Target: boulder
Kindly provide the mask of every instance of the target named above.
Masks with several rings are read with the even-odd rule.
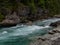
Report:
[[[60,25],[60,21],[56,21],[58,22],[51,23],[50,26],[55,27],[59,26]]]
[[[29,25],[32,25],[32,21],[29,21],[25,24]]]
[[[18,23],[15,23],[15,21],[6,19],[4,20],[0,23],[1,26],[14,26]]]
[[[57,24],[55,23],[51,23],[50,26],[55,27],[57,27]]]
[[[13,26],[17,25],[20,21],[19,16],[17,16],[15,12],[11,15],[7,15],[4,20],[0,23],[1,26],[8,26],[6,27],[10,26]]]

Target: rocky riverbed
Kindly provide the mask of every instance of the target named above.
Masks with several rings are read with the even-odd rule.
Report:
[[[60,45],[60,26],[59,26],[55,28],[54,29],[49,31],[48,34],[46,34],[42,36],[40,36],[34,37],[35,41],[30,43],[30,45]]]

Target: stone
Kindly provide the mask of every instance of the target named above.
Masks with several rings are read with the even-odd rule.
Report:
[[[25,24],[29,25],[32,25],[32,21],[29,21]]]
[[[51,30],[56,33],[60,33],[60,31],[58,30]]]
[[[60,45],[60,38],[59,38],[55,40],[54,40],[52,45]]]
[[[57,24],[55,23],[51,23],[50,26],[55,27],[57,27]]]
[[[1,26],[6,26],[4,27],[8,26],[6,27],[10,26],[14,26],[17,25],[20,21],[19,16],[17,16],[15,12],[11,15],[7,15],[4,20],[0,23]]]
[[[52,23],[48,26],[56,27],[60,25],[60,21],[58,21],[56,22]]]
[[[46,41],[44,40],[47,40],[43,37],[39,37],[38,40]]]
[[[52,35],[56,32],[51,31],[50,31],[47,33]]]

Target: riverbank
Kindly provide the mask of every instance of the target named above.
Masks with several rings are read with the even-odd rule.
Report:
[[[11,12],[5,15],[1,16],[0,17],[4,17],[1,19],[4,19],[0,21],[1,23],[0,24],[4,26],[7,26],[5,25],[10,26],[14,26],[20,23],[30,24],[31,23],[38,20],[41,20],[53,18],[60,18],[60,15],[49,15],[48,12],[50,11],[41,9],[39,8],[41,7],[37,8],[37,12],[33,14],[32,13],[30,10],[32,10],[27,6],[22,6],[24,7],[20,7],[17,11],[11,10],[9,11]],[[21,10],[22,9],[24,10]],[[39,13],[38,14],[38,12],[39,12]],[[1,15],[1,14],[0,13],[0,15]]]
[[[46,34],[42,36],[33,37],[35,38],[35,41],[30,43],[30,45],[60,45],[60,26],[59,26],[55,28],[54,29],[49,31],[48,34]]]
[[[49,17],[36,20],[32,21],[33,20],[24,20],[26,19],[22,20],[18,17],[20,16],[17,16],[14,12],[13,17],[11,14],[9,17],[9,15],[5,17],[5,19],[1,22],[0,23],[1,26],[8,27],[16,26],[17,24],[21,24],[32,25],[33,22],[46,20],[51,19],[58,18],[60,17]]]

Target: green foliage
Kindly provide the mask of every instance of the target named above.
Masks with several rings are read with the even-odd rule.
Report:
[[[50,13],[51,16],[52,14],[52,16],[56,14],[60,14],[60,5],[59,7],[60,3],[60,0],[39,0],[38,5],[40,5],[40,7],[42,7],[44,9],[48,9]]]
[[[36,4],[35,0],[23,0],[22,3],[31,7],[32,11],[32,12],[36,12],[36,7],[39,6],[43,9],[43,10],[48,9],[51,15],[60,14],[60,0],[37,0],[38,2]]]
[[[38,5],[40,5],[40,8],[41,6],[44,10],[45,8],[45,0],[39,0]]]
[[[0,23],[4,18],[4,17],[0,12]]]
[[[29,6],[31,9],[33,14],[34,13],[36,12],[36,9],[38,6],[42,8],[43,10],[48,9],[51,15],[60,14],[60,0],[19,0],[21,1],[17,0],[0,0],[0,9],[3,8],[7,8],[11,10],[15,10],[23,4],[25,6]],[[36,1],[37,1],[37,2],[36,3]]]
[[[33,14],[34,13],[36,12],[36,7],[34,1],[35,0],[31,0],[29,4],[28,5],[31,9]]]

